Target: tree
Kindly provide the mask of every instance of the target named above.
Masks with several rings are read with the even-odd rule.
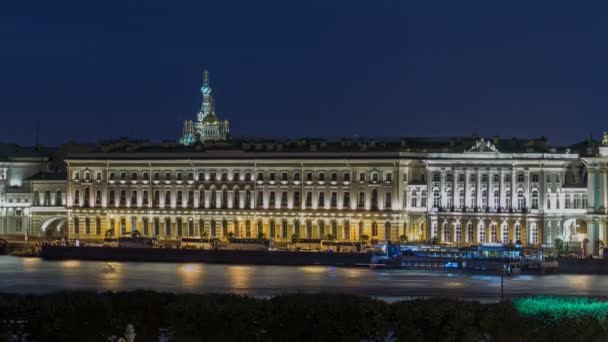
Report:
[[[292,233],[291,239],[292,243],[298,243],[300,240],[299,235],[294,233],[293,235]]]
[[[557,254],[558,258],[562,252],[564,247],[563,242],[561,239],[558,238],[554,240],[554,244]]]

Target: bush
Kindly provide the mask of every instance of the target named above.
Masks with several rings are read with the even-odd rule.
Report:
[[[217,294],[205,295],[184,294],[178,296],[170,303],[166,309],[167,320],[173,331],[173,335],[178,341],[193,340],[220,341],[224,340],[237,341],[248,341],[267,340],[264,336],[268,318],[268,301],[234,295],[221,295]]]
[[[42,295],[0,295],[0,340],[15,332],[26,331],[37,341],[107,341],[107,337],[123,332],[127,323],[134,324],[137,336],[136,341],[157,341],[161,329],[169,330],[174,340],[181,341],[270,341],[346,341],[381,340],[392,332],[398,340],[415,341],[608,341],[608,321],[605,302],[582,298],[526,298],[494,304],[484,304],[443,299],[401,301],[390,304],[369,297],[338,294],[297,294],[278,296],[268,300],[232,295],[210,294],[174,294],[137,291],[125,293],[105,293],[67,292]]]
[[[272,340],[279,341],[359,341],[363,339],[374,339],[385,336],[390,325],[388,313],[388,304],[368,297],[336,294],[294,294],[275,297],[270,300],[271,316],[269,331]]]

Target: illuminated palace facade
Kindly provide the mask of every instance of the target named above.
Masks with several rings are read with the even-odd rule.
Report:
[[[372,241],[435,241],[459,244],[493,243],[534,245],[549,244],[558,238],[570,243],[594,237],[589,231],[590,213],[586,167],[578,154],[566,149],[546,148],[543,141],[521,141],[507,140],[503,144],[469,138],[443,141],[427,139],[404,139],[392,141],[350,140],[237,141],[229,143],[188,146],[163,146],[122,147],[111,151],[73,154],[67,160],[67,201],[69,236],[84,239],[101,239],[109,228],[115,236],[129,235],[136,230],[144,235],[170,240],[191,236],[229,237],[258,237],[260,233],[279,242],[289,242],[294,237],[323,239],[329,234],[335,239],[358,241],[367,237]],[[510,149],[528,146],[522,151],[501,152],[497,145]]]
[[[135,232],[167,241],[176,241],[183,237],[266,237],[281,243],[297,238],[349,240],[442,242],[463,245],[484,243],[538,245],[552,245],[557,238],[598,255],[608,238],[608,135],[600,143],[591,139],[568,147],[553,147],[543,138],[530,140],[469,137],[454,138],[348,139],[239,140],[230,138],[228,121],[217,118],[208,75],[205,71],[201,91],[203,101],[196,120],[184,122],[184,135],[176,142],[151,143],[126,139],[58,150],[18,149],[11,145],[0,145],[0,228],[6,237],[63,235],[71,239],[100,240],[108,235],[123,236]]]

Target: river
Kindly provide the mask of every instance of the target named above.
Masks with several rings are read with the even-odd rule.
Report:
[[[436,296],[493,301],[500,297],[500,276],[438,271],[408,270],[374,270],[367,268],[348,268],[317,266],[290,267],[284,266],[243,266],[187,263],[117,262],[110,263],[90,261],[47,261],[36,258],[25,258],[2,256],[0,260],[0,292],[21,293],[43,293],[63,290],[124,291],[143,289],[171,292],[232,293],[264,297],[285,293],[302,292],[332,292],[370,295],[388,300],[422,296]],[[504,278],[504,293],[506,298],[533,295],[579,295],[608,297],[608,276],[604,275],[524,275]]]

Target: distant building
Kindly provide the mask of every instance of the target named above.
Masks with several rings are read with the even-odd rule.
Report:
[[[201,88],[202,100],[201,108],[198,114],[196,121],[188,120],[184,122],[183,134],[180,143],[186,146],[197,143],[201,143],[213,141],[224,141],[229,139],[229,121],[220,119],[216,114],[214,100],[209,82],[209,73],[205,69],[203,79],[203,84]]]

